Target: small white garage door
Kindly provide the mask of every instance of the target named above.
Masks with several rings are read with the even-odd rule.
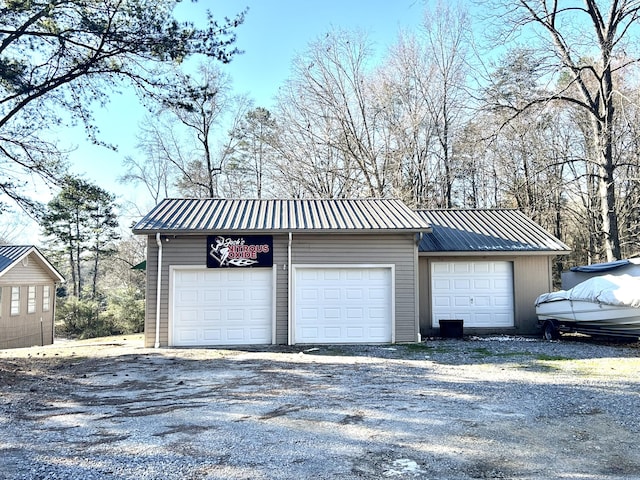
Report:
[[[272,276],[272,269],[193,269],[176,267],[172,271],[172,315],[170,325],[170,346],[236,345],[245,344],[272,344],[272,305],[273,301]]]
[[[392,305],[392,269],[388,267],[373,268],[363,267],[332,268],[296,267],[295,272],[294,343],[316,344],[331,343],[387,343],[392,341],[393,316]]]
[[[464,327],[510,327],[514,325],[513,278],[512,262],[503,261],[456,261],[454,262],[433,262],[431,270],[432,306],[432,327],[439,327],[439,320],[452,319],[464,319]]]

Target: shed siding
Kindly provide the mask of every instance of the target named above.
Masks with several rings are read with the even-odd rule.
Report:
[[[525,257],[518,257],[514,264],[514,286],[516,325],[520,334],[534,334],[538,332],[537,327],[537,318],[535,310],[535,300],[539,295],[553,290],[552,271],[552,257],[548,256],[529,256]]]
[[[8,285],[5,281],[0,285],[1,293],[0,320],[0,349],[28,347],[36,345],[48,345],[53,343],[54,329],[54,309],[55,285],[49,278],[49,284],[42,281]],[[10,312],[12,286],[20,287],[20,311],[19,315],[12,316]],[[36,308],[34,313],[27,313],[28,301],[28,286],[36,286]],[[49,311],[42,311],[42,304],[43,292],[45,284],[50,286],[50,306]]]
[[[369,235],[344,235],[292,234],[292,264],[395,264],[396,341],[401,342],[417,341],[417,316],[415,298],[416,291],[415,282],[417,267],[415,260],[415,243],[413,234],[375,236]],[[169,265],[193,265],[206,266],[206,235],[194,236],[161,237],[163,245],[160,316],[160,346],[168,346],[169,290]],[[289,234],[273,235],[273,260],[276,267],[276,343],[283,344],[288,343],[288,246]],[[147,278],[145,334],[145,347],[153,347],[155,342],[157,273],[158,249],[155,237],[149,235],[147,253]]]
[[[0,279],[0,285],[39,285],[48,284],[52,282],[51,276],[47,272],[40,264],[33,255],[30,255],[28,265],[24,266],[22,262],[18,262],[15,266],[5,273]]]
[[[513,265],[514,299],[514,327],[490,329],[494,333],[516,333],[525,335],[537,333],[534,300],[541,294],[552,290],[551,261],[552,257],[544,255],[531,255],[527,256],[439,256],[435,257],[421,256],[419,260],[419,286],[420,330],[423,336],[432,335],[437,331],[431,327],[431,283],[430,274],[432,261],[510,261]]]

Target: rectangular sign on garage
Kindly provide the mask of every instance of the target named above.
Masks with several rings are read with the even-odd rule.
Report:
[[[228,236],[218,235],[218,236],[207,236],[207,268],[236,268],[259,267],[273,267],[273,236]]]

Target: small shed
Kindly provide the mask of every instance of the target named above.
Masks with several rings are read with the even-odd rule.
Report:
[[[0,245],[0,349],[53,344],[56,285],[64,282],[64,278],[47,260],[35,246]]]
[[[453,209],[449,210],[422,210],[417,213],[432,227],[430,232],[422,234],[419,246],[419,262],[420,330],[423,336],[440,335],[441,321],[461,320],[465,333],[536,334],[535,298],[541,294],[553,290],[552,264],[554,257],[570,253],[570,248],[518,210],[512,209]]]
[[[165,199],[136,224],[133,233],[147,236],[147,283],[145,333],[145,346],[193,346],[259,344],[320,344],[413,342],[419,339],[417,291],[419,233],[429,231],[429,223],[400,201],[390,199],[296,200]]]

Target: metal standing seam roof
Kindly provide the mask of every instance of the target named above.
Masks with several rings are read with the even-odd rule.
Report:
[[[46,259],[35,246],[19,245],[0,245],[0,277],[3,275],[19,262],[32,253],[38,258],[45,268],[49,270],[52,277],[56,279],[59,282],[64,282],[64,278]]]
[[[451,210],[423,210],[416,212],[432,226],[432,231],[423,235],[419,247],[419,252],[541,252],[570,253],[570,248],[521,212],[513,209],[467,210],[461,208]]]
[[[430,226],[423,218],[399,200],[391,199],[340,199],[257,200],[196,199],[164,199],[133,227],[133,233],[140,234],[163,233],[167,234],[184,233],[228,232],[250,231],[255,232],[271,232],[275,231],[292,232],[342,231],[349,232],[373,231],[378,232],[418,232],[429,231]]]

